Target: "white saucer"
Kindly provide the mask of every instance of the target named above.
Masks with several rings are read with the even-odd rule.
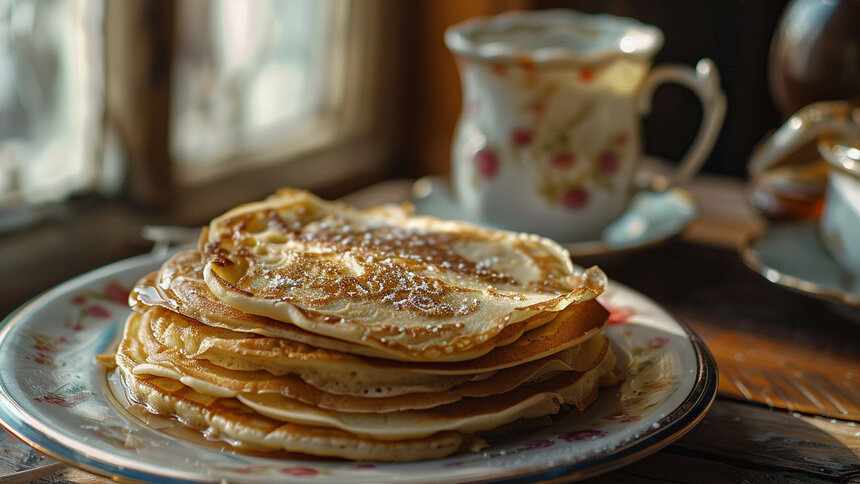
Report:
[[[653,245],[664,241],[679,234],[696,218],[698,211],[691,195],[686,190],[676,187],[663,192],[640,192],[634,198],[628,210],[605,229],[600,240],[576,242],[560,241],[574,256],[589,256],[606,254]],[[417,213],[437,216],[449,219],[456,219],[486,226],[492,225],[464,214],[451,194],[446,182],[433,176],[420,179],[413,185],[413,201]]]
[[[791,222],[771,225],[763,235],[748,241],[740,248],[740,254],[746,265],[772,282],[801,292],[860,307],[860,278],[849,276],[829,255],[820,241],[817,222]]]

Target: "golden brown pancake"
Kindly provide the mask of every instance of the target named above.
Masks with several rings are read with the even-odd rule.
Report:
[[[166,261],[158,271],[143,278],[132,289],[130,296],[133,309],[144,310],[151,306],[161,306],[213,327],[257,334],[278,338],[283,338],[321,348],[368,356],[386,357],[386,353],[372,348],[318,335],[304,330],[296,326],[260,316],[244,313],[218,300],[211,292],[203,279],[203,268],[199,251],[195,250],[186,250],[176,254]]]
[[[277,393],[321,408],[349,412],[386,412],[429,408],[454,402],[467,397],[484,397],[505,393],[525,383],[537,381],[563,371],[587,371],[600,364],[608,350],[608,342],[605,337],[598,335],[582,345],[575,355],[554,355],[498,372],[479,380],[452,385],[449,390],[441,391],[402,393],[396,396],[384,398],[369,398],[362,396],[349,396],[327,393],[316,388],[295,375],[273,375],[263,370],[241,371],[227,369],[202,359],[187,358],[174,348],[162,345],[152,334],[148,324],[151,319],[152,310],[141,316],[137,332],[131,336],[136,337],[146,353],[145,363],[134,368],[134,374],[152,374],[174,378],[202,393],[218,396],[235,396],[240,393]]]
[[[176,253],[158,271],[143,278],[135,285],[130,295],[131,304],[135,310],[144,311],[151,306],[161,306],[213,327],[285,339],[318,347],[352,354],[384,358],[405,359],[400,355],[307,332],[294,325],[239,311],[215,298],[204,281],[200,253],[194,249]],[[544,312],[533,315],[521,322],[509,325],[491,339],[472,348],[475,353],[484,353],[488,349],[516,341],[524,332],[540,326],[555,318],[557,313]]]
[[[265,201],[240,206],[213,220],[201,240],[206,285],[219,300],[246,313],[260,315],[299,326],[309,332],[374,348],[413,361],[460,361],[475,358],[493,349],[482,345],[511,325],[543,312],[554,312],[596,297],[605,288],[606,276],[597,268],[576,272],[566,251],[556,243],[540,237],[486,229],[463,223],[412,215],[407,209],[392,207],[358,210],[338,202],[326,202],[304,191],[284,189]]]
[[[178,358],[193,359],[200,365],[209,364],[234,372],[243,372],[247,375],[258,373],[278,376],[285,375],[305,381],[324,390],[334,386],[342,394],[369,397],[382,397],[421,392],[437,392],[446,390],[461,383],[486,377],[490,375],[462,375],[442,376],[420,373],[390,366],[392,362],[316,348],[282,339],[261,337],[211,328],[179,315],[160,308],[151,308],[143,314],[146,334],[160,345],[170,349],[170,355]],[[230,338],[234,335],[240,335],[239,339]]]
[[[594,399],[601,379],[614,380],[614,358],[605,343],[605,337],[599,336],[601,351],[588,364],[590,370],[559,372],[545,380],[516,386],[503,393],[478,398],[462,396],[453,403],[443,403],[428,409],[395,411],[353,412],[326,409],[283,394],[282,389],[287,380],[259,374],[244,379],[240,378],[235,382],[241,389],[212,395],[213,384],[200,385],[204,390],[168,372],[160,373],[148,363],[151,348],[158,352],[158,344],[146,337],[142,327],[140,314],[133,314],[129,320],[123,341],[118,352],[122,356],[117,363],[131,371],[125,378],[167,378],[192,388],[199,394],[217,398],[234,397],[260,414],[285,422],[343,430],[358,436],[381,440],[398,440],[423,438],[447,431],[457,431],[469,434],[494,428],[522,418],[533,418],[557,413],[562,403],[570,404],[582,409]],[[342,397],[329,395],[330,403],[337,408]],[[373,405],[375,400],[365,398],[367,405]],[[478,390],[479,395],[490,389],[486,387]],[[197,375],[205,376],[205,370]]]
[[[185,425],[198,429],[210,438],[221,438],[250,450],[278,450],[359,460],[388,461],[407,461],[440,458],[460,450],[481,448],[480,441],[458,432],[441,432],[425,438],[384,441],[364,438],[336,429],[282,422],[259,414],[234,398],[218,398],[200,393],[174,379],[147,375],[136,376],[131,369],[143,361],[139,346],[133,338],[126,338],[117,350],[116,361],[130,399],[143,405],[150,412],[179,418]]]
[[[596,399],[600,386],[615,385],[621,378],[607,338],[601,334],[609,314],[595,299],[604,289],[607,277],[598,269],[575,270],[565,249],[546,239],[413,215],[407,207],[379,207],[363,210],[321,200],[305,191],[286,189],[264,201],[240,206],[217,218],[202,230],[198,249],[180,252],[136,284],[129,298],[132,307],[115,360],[129,398],[154,413],[173,416],[189,426],[242,447],[359,459],[399,461],[428,459],[483,447],[483,434],[544,424],[565,408],[583,409]]]
[[[150,308],[146,314],[151,314],[150,323],[157,339],[166,346],[176,347],[187,357],[207,359],[225,367],[239,370],[264,369],[274,374],[294,373],[323,375],[332,380],[347,378],[378,382],[428,384],[433,381],[428,375],[469,376],[493,372],[547,356],[578,345],[600,331],[606,323],[608,314],[595,300],[569,307],[558,313],[556,320],[525,333],[514,343],[497,347],[484,356],[468,361],[445,363],[409,363],[368,357],[319,348],[281,338],[273,338],[210,327],[190,318],[159,308]]]

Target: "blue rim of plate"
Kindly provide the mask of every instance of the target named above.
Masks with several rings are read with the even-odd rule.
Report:
[[[670,413],[660,419],[657,426],[651,427],[632,441],[614,448],[612,452],[600,457],[532,472],[527,471],[515,476],[480,476],[461,482],[477,482],[492,479],[497,482],[514,483],[539,482],[551,480],[575,480],[594,477],[630,464],[670,444],[685,434],[704,418],[717,395],[718,371],[714,358],[701,338],[682,321],[645,296],[613,280],[615,285],[637,294],[661,308],[684,332],[695,354],[696,364],[695,383],[681,403]],[[70,438],[60,435],[50,435],[29,423],[25,417],[33,418],[18,403],[7,395],[4,387],[0,384],[0,399],[5,400],[12,410],[0,404],[0,426],[35,449],[68,465],[120,482],[173,482],[180,483],[203,482],[216,482],[158,474],[135,468],[133,461],[123,465],[90,457],[65,441]],[[127,269],[131,269],[165,260],[165,255],[149,253],[116,262],[81,275],[57,286],[36,297],[7,316],[0,324],[0,343],[18,321],[22,320],[29,310],[75,286]]]

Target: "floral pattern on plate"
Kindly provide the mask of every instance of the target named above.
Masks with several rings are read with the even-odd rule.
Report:
[[[621,364],[628,369],[628,377],[622,385],[604,390],[598,400],[584,412],[571,411],[549,427],[505,438],[482,452],[459,454],[444,459],[409,463],[352,462],[330,459],[249,455],[197,444],[162,432],[128,415],[112,398],[104,368],[95,359],[110,347],[129,312],[125,302],[128,289],[138,278],[159,266],[163,258],[145,256],[117,263],[71,281],[46,294],[9,317],[0,336],[0,421],[17,435],[49,455],[97,473],[141,480],[267,482],[277,478],[313,482],[347,482],[384,480],[453,482],[520,477],[539,479],[562,476],[583,477],[611,469],[673,440],[698,421],[710,405],[717,388],[713,360],[695,336],[653,302],[629,289],[614,283],[601,300],[611,310],[608,332]]]

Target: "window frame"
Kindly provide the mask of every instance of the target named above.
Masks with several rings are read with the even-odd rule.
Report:
[[[342,81],[330,86],[324,96],[326,111],[317,122],[303,128],[303,136],[291,137],[281,144],[237,152],[220,160],[210,168],[176,164],[170,149],[171,64],[157,59],[173,59],[175,50],[176,2],[108,2],[106,6],[106,40],[107,132],[120,140],[128,165],[127,196],[136,204],[169,208],[180,221],[204,217],[207,209],[214,212],[245,200],[252,200],[283,185],[318,189],[356,179],[385,173],[398,148],[398,133],[393,119],[396,107],[398,73],[392,60],[399,56],[397,34],[401,10],[392,0],[353,0],[337,9],[346,34],[332,40],[334,55],[330,65],[344,72],[334,75]],[[209,171],[203,174],[189,173],[200,169]],[[230,168],[241,164],[241,171]]]
[[[402,144],[397,118],[402,103],[398,102],[402,86],[402,69],[395,60],[401,58],[399,38],[403,12],[398,0],[354,0],[340,3],[340,21],[345,28],[338,38],[332,40],[334,57],[329,65],[343,71],[336,75],[342,82],[329,85],[324,96],[325,113],[301,136],[293,136],[280,144],[237,153],[223,161],[222,167],[227,167],[242,160],[240,171],[214,167],[215,176],[190,176],[186,173],[175,173],[172,211],[179,221],[206,218],[245,201],[258,199],[283,186],[325,190],[332,187],[353,185],[353,189],[370,181],[382,179],[388,174]]]

